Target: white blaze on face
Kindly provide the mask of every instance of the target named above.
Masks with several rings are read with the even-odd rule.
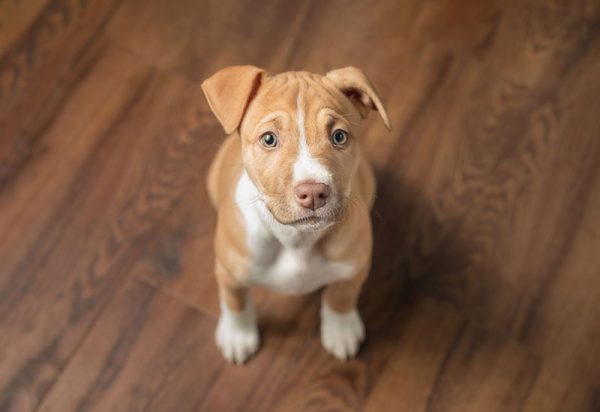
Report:
[[[304,112],[302,95],[299,93],[297,100],[297,114],[296,116],[299,134],[299,148],[296,160],[294,164],[293,175],[294,184],[307,180],[312,180],[320,183],[331,184],[331,175],[329,171],[311,155],[307,141],[306,136]]]

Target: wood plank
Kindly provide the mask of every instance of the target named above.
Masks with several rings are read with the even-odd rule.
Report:
[[[134,0],[122,9],[110,25],[108,32],[118,44],[141,55],[151,64],[163,70],[185,75],[194,81],[200,81],[222,67],[235,64],[252,64],[268,67],[283,67],[294,49],[295,41],[300,35],[301,24],[305,21],[307,10],[314,2],[307,0],[290,3],[284,5],[274,0],[267,0],[251,3],[241,3],[231,0],[215,3],[206,2],[200,6],[197,2],[183,1],[174,3],[163,0],[140,1]],[[272,24],[279,22],[274,36]]]
[[[0,37],[0,56],[6,54],[7,49],[20,37],[24,35],[25,32],[47,4],[49,0],[37,0],[30,2],[26,7],[22,3],[14,2],[4,2],[0,4],[0,30],[2,34]]]
[[[18,178],[30,159],[43,155],[46,149],[38,140],[51,125],[82,77],[86,76],[99,52],[106,44],[106,38],[100,35],[104,26],[116,9],[117,2],[95,1],[86,2],[66,1],[62,2],[52,1],[45,4],[39,10],[33,2],[3,2],[6,24],[1,32],[14,39],[0,56],[0,128],[2,135],[0,141],[0,191],[5,191]],[[25,28],[12,29],[24,19],[32,22]]]
[[[568,409],[574,411],[583,411],[594,410],[598,408],[597,392],[600,381],[600,361],[598,357],[598,343],[600,339],[600,323],[598,319],[600,300],[598,288],[593,286],[597,283],[598,269],[600,262],[598,247],[600,240],[600,222],[597,217],[597,212],[600,208],[600,190],[597,189],[589,193],[585,204],[580,205],[582,214],[579,229],[572,239],[570,246],[561,263],[557,265],[554,277],[544,287],[544,292],[532,311],[527,328],[522,330],[521,341],[543,355],[546,360],[539,380],[533,388],[527,402],[525,410],[532,411],[540,410],[557,411]],[[591,187],[600,188],[600,173],[596,173]]]
[[[84,410],[89,411],[131,411],[135,410],[190,411],[200,402],[224,364],[213,342],[213,330],[215,322],[162,293],[147,283],[133,280],[110,304],[96,323],[52,390],[45,399],[39,410],[44,411]]]
[[[202,149],[197,131],[201,124],[197,106],[201,92],[181,79],[168,78],[143,65],[134,56],[109,46],[103,50],[90,74],[83,78],[74,93],[41,140],[51,149],[27,168],[10,197],[3,197],[1,220],[8,238],[2,238],[6,259],[2,259],[0,313],[0,358],[3,364],[0,370],[0,408],[29,409],[35,406],[60,372],[106,303],[125,280],[130,269],[149,244],[159,238],[161,223],[188,185],[194,185],[195,174],[190,162]]]
[[[492,333],[487,333],[478,327],[466,329],[455,345],[446,354],[431,388],[431,394],[422,410],[441,411],[516,411],[521,410],[530,390],[537,378],[540,365],[539,358],[525,348]]]
[[[0,6],[0,28],[2,34],[0,44],[0,110],[0,114],[5,115],[8,108],[13,107],[24,97],[37,94],[39,101],[28,102],[39,110],[43,110],[37,107],[52,90],[56,93],[54,82],[67,80],[73,73],[64,73],[68,69],[77,69],[71,66],[77,64],[87,48],[97,40],[105,25],[117,9],[118,2],[93,0],[85,2],[73,0],[47,1],[36,0],[32,2],[3,2]]]
[[[206,313],[216,317],[219,312],[219,306],[216,281],[214,274],[214,263],[213,240],[216,223],[216,215],[210,206],[204,179],[212,157],[217,149],[221,138],[202,135],[197,143],[202,155],[195,158],[193,169],[188,172],[193,174],[194,180],[181,195],[181,199],[171,207],[162,224],[165,230],[159,238],[152,239],[146,252],[138,257],[132,272],[150,282],[168,293]],[[210,118],[205,114],[205,122],[211,122]],[[263,295],[257,295],[259,301]]]

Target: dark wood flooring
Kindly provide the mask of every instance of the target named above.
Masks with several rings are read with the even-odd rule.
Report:
[[[86,0],[0,0],[0,411],[264,411],[268,410],[465,411],[600,411],[600,0],[421,0],[364,2],[302,0],[298,1]],[[375,236],[374,266],[360,302],[369,337],[357,360],[341,364],[319,347],[318,296],[288,298],[257,290],[263,345],[259,354],[244,368],[225,364],[212,341],[217,309],[211,243],[215,220],[204,187],[206,169],[224,135],[200,92],[199,82],[223,66],[251,63],[273,72],[294,69],[322,72],[347,65],[359,66],[373,79],[388,106],[395,130],[388,134],[374,115],[366,124],[366,148],[379,173],[379,195],[373,216]]]

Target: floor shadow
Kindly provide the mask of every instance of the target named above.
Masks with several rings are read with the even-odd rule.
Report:
[[[374,241],[373,259],[371,273],[364,287],[360,304],[366,322],[373,331],[379,328],[389,328],[390,324],[400,311],[410,310],[410,303],[421,297],[426,296],[451,304],[459,310],[464,310],[467,290],[470,252],[465,238],[461,232],[461,221],[442,221],[436,214],[432,206],[419,189],[389,172],[381,172],[377,174],[378,186],[378,193],[372,214]]]

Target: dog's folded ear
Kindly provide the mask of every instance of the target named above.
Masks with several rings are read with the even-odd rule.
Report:
[[[261,79],[264,72],[262,69],[252,66],[247,65],[245,66],[233,66],[222,69],[203,82],[201,86],[210,107],[228,135],[238,130],[249,103],[255,95],[260,85]]]
[[[326,75],[342,93],[348,97],[357,108],[364,119],[372,109],[378,111],[386,127],[391,131],[391,124],[385,108],[374,88],[372,84],[366,76],[360,69],[353,67],[346,67],[328,72]]]

